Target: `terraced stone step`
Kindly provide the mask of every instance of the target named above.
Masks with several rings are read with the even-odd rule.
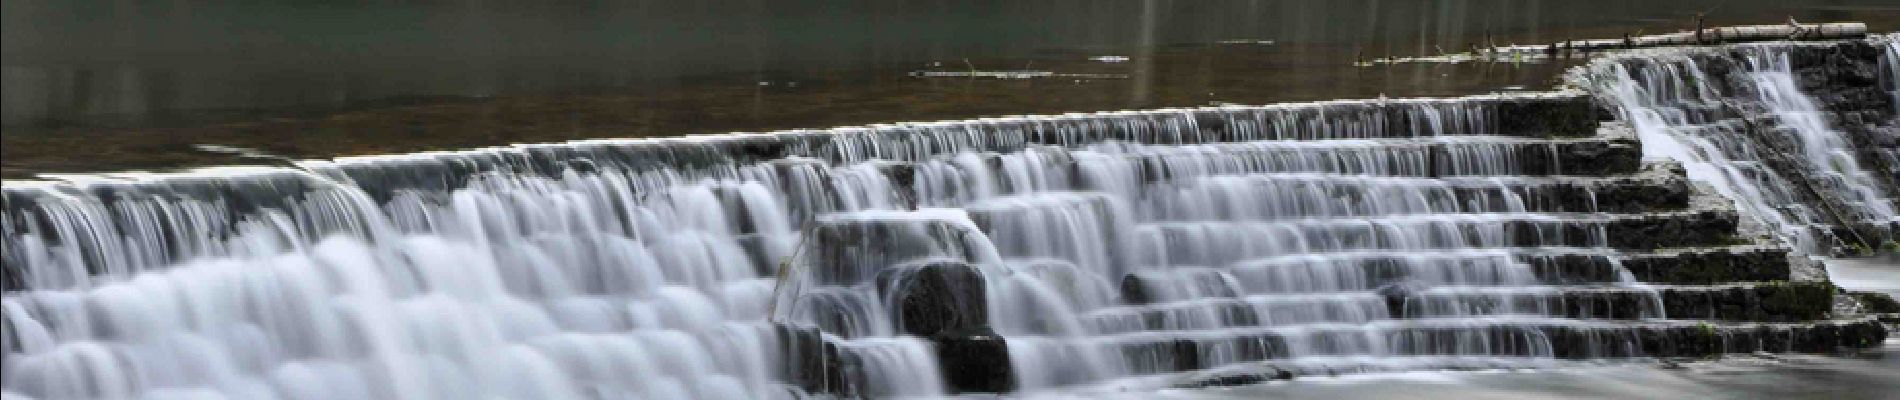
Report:
[[[1139,333],[1106,338],[1103,345],[1118,347],[1132,370],[1147,373],[1181,372],[1251,361],[1333,356],[1417,357],[1422,356],[1540,357],[1572,360],[1643,357],[1698,357],[1730,353],[1772,352],[1828,353],[1844,348],[1865,348],[1878,345],[1888,334],[1878,321],[1869,319],[1799,323],[1610,322],[1600,321],[1587,323],[1558,319],[1484,319],[1476,320],[1400,320],[1348,325],[1254,328],[1193,332],[1170,332],[1166,335]]]
[[[1432,177],[1490,175],[1543,176],[1555,175],[1602,176],[1636,173],[1641,167],[1640,143],[1624,129],[1606,129],[1605,134],[1587,138],[1565,139],[1532,139],[1474,136],[1454,136],[1414,139],[1288,141],[1262,141],[1175,146],[1105,145],[1088,148],[1105,156],[1124,159],[1141,167],[1141,181],[1152,182],[1219,174],[1290,172],[1308,172]]]
[[[1002,194],[1032,191],[1107,189],[1074,186],[1079,183],[1123,185],[1180,182],[1208,176],[1271,173],[1321,173],[1382,176],[1438,177],[1457,176],[1603,176],[1631,174],[1642,170],[1640,144],[1626,128],[1605,128],[1602,135],[1586,138],[1536,139],[1483,136],[1448,136],[1412,139],[1363,139],[1299,141],[1259,141],[1166,146],[1121,142],[1104,143],[1080,148],[1037,147],[1012,152],[968,153],[913,161],[914,188],[925,200],[952,193],[940,193],[963,187],[973,190],[993,190]],[[971,176],[992,176],[1007,182],[971,182]]]
[[[1613,251],[1579,248],[1534,248],[1465,250],[1419,255],[1397,255],[1373,252],[1303,254],[1246,261],[1235,265],[1261,269],[1296,269],[1277,278],[1292,281],[1311,280],[1303,277],[1321,273],[1358,282],[1353,288],[1368,289],[1407,279],[1428,278],[1481,266],[1498,275],[1516,263],[1522,263],[1538,282],[1567,285],[1580,285],[1622,282],[1621,272],[1627,271],[1636,282],[1683,285],[1784,281],[1792,279],[1791,266],[1787,258],[1789,250],[1780,247],[1745,245],[1738,246],[1703,248],[1673,248],[1656,251]],[[1422,261],[1426,271],[1407,271],[1393,268],[1400,263],[1418,263]],[[1296,270],[1324,268],[1326,272]]]
[[[1656,252],[1625,252],[1579,248],[1528,248],[1460,249],[1404,254],[1382,250],[1306,253],[1242,260],[1220,267],[1154,267],[1157,273],[1135,278],[1124,277],[1124,284],[1165,284],[1165,274],[1206,282],[1236,282],[1240,292],[1269,293],[1367,291],[1395,283],[1412,282],[1430,285],[1522,285],[1533,284],[1574,285],[1597,285],[1621,283],[1632,277],[1636,282],[1683,285],[1783,281],[1791,279],[1786,249],[1775,247],[1739,246]],[[1129,298],[1144,299],[1149,296],[1125,294]]]
[[[1620,361],[1643,362],[1646,358],[1633,358],[1624,360],[1604,359],[1558,359],[1527,357],[1463,356],[1424,356],[1384,357],[1373,360],[1352,356],[1321,356],[1246,362],[1183,372],[1169,379],[1172,387],[1185,389],[1248,385],[1313,376],[1338,376],[1348,374],[1420,371],[1482,371],[1567,368],[1572,367],[1597,367]],[[1853,344],[1876,339],[1863,325],[1869,320],[1864,319],[1829,322],[1836,325],[1836,343],[1849,343],[1843,348],[1862,348],[1874,346]],[[1714,356],[1744,353],[1745,345],[1731,347],[1725,340],[1713,346],[1698,340],[1687,342],[1696,345],[1674,356],[1648,356],[1668,359],[1702,359]],[[1800,345],[1813,348],[1816,353],[1835,352],[1819,342]],[[1816,341],[1824,341],[1825,332],[1804,337]],[[1755,357],[1777,358],[1760,352],[1750,352]],[[1726,339],[1754,340],[1743,334]],[[1653,368],[1654,364],[1641,364],[1645,368]],[[1717,331],[1725,328],[1711,327]],[[1675,364],[1670,360],[1664,365]]]
[[[1604,178],[1496,177],[1450,177],[1446,178],[1392,177],[1303,173],[1273,173],[1213,176],[1149,187],[1132,207],[1143,217],[1162,220],[1221,219],[1258,219],[1337,216],[1370,216],[1429,213],[1473,213],[1518,211],[1636,213],[1680,210],[1688,207],[1691,195],[1690,184],[1680,175],[1645,171],[1645,175]]]
[[[1231,106],[1002,117],[971,120],[888,124],[820,130],[785,131],[761,136],[787,139],[801,146],[787,147],[756,139],[740,154],[812,156],[842,161],[870,157],[913,160],[960,151],[1012,152],[1030,144],[1080,146],[1114,140],[1157,145],[1182,145],[1269,140],[1278,141],[1425,137],[1459,135],[1530,137],[1577,137],[1594,135],[1600,118],[1589,97],[1575,92],[1497,94],[1435,99],[1347,100],[1255,106]],[[798,139],[828,138],[827,146],[813,146]],[[801,151],[815,147],[824,150],[817,153]]]
[[[1489,135],[1531,137],[1577,137],[1595,134],[1599,118],[1588,95],[1576,92],[1496,94],[1448,98],[1354,100],[1250,106],[1232,106],[1003,117],[955,121],[921,122],[672,138],[586,140],[433,153],[426,156],[404,155],[341,158],[333,162],[311,163],[318,169],[389,191],[463,186],[472,175],[499,170],[555,177],[567,169],[644,171],[671,168],[686,171],[723,165],[745,164],[796,157],[812,157],[839,163],[873,159],[916,160],[963,151],[1012,152],[1033,145],[1081,146],[1110,140],[1166,145],[1265,140],[1300,140],[1354,138],[1401,138],[1450,135]]]
[[[1755,285],[1639,287],[1616,286],[1594,287],[1556,286],[1413,286],[1401,284],[1382,287],[1377,290],[1317,293],[1260,294],[1214,290],[1189,299],[1097,309],[1080,317],[1095,333],[1201,330],[1256,326],[1286,326],[1333,323],[1350,324],[1395,319],[1426,319],[1521,316],[1578,319],[1694,319],[1769,322],[1807,321],[1827,318],[1832,308],[1835,288],[1824,282],[1781,282]]]
[[[1707,286],[1606,287],[1519,286],[1513,287],[1437,287],[1421,289],[1402,298],[1390,298],[1402,318],[1476,317],[1498,315],[1530,315],[1582,319],[1641,319],[1665,317],[1674,320],[1717,320],[1763,322],[1785,322],[1827,319],[1834,303],[1835,286],[1825,282],[1775,282],[1762,284]]]
[[[1369,361],[1363,356],[1303,356],[1281,360],[1264,360],[1185,372],[1172,379],[1175,389],[1204,389],[1208,387],[1231,387],[1292,379],[1309,375],[1340,375],[1344,373],[1418,372],[1436,370],[1547,370],[1569,366],[1601,366],[1608,360],[1556,360],[1526,356],[1389,356]],[[1833,341],[1848,349],[1864,349],[1864,343],[1880,343],[1866,326],[1871,318],[1860,318],[1860,320],[1833,320],[1834,328],[1810,328],[1802,343],[1787,347],[1808,347],[1803,353],[1835,353],[1827,344],[1832,329]],[[1698,336],[1678,342],[1694,345],[1673,355],[1656,358],[1692,358],[1749,353],[1750,341],[1760,344],[1764,337],[1798,337],[1791,333],[1786,336],[1766,336],[1742,334],[1735,336],[1721,336],[1721,331],[1746,330],[1746,326],[1719,325],[1705,329],[1697,325],[1697,330],[1717,332],[1720,339],[1714,343]],[[1673,333],[1660,336],[1681,336]]]
[[[1835,307],[1835,295],[1840,290],[1831,283],[1820,281],[1796,282],[1780,282],[1715,286],[1674,286],[1659,288],[1669,319],[1692,319],[1781,322],[1815,320],[1827,318]]]
[[[1521,357],[1445,356],[1386,357],[1372,360],[1361,357],[1342,356],[1338,357],[1311,357],[1242,363],[1180,373],[1168,379],[1169,387],[1180,389],[1197,389],[1261,384],[1274,381],[1285,381],[1305,377],[1334,377],[1353,374],[1406,372],[1415,371],[1491,371],[1541,369],[1555,369],[1569,367],[1600,367],[1615,360],[1600,360],[1584,361]]]
[[[1528,176],[1572,175],[1595,176],[1627,174],[1640,170],[1640,145],[1628,134],[1602,134],[1591,138],[1533,139],[1490,136],[1445,136],[1415,139],[1293,141],[1264,141],[1176,146],[1110,145],[1090,150],[1105,165],[1125,165],[1135,182],[1169,182],[1211,175],[1286,172],[1312,172],[1424,177],[1521,175]],[[608,169],[599,165],[608,155],[587,153],[590,146],[553,148],[530,147],[308,163],[308,171],[256,168],[231,169],[229,177],[198,175],[156,176],[137,181],[106,183],[81,187],[55,185],[10,185],[5,192],[10,213],[42,214],[20,208],[41,203],[43,198],[66,197],[62,192],[86,192],[103,209],[134,207],[144,209],[182,197],[198,199],[229,198],[245,199],[209,214],[221,216],[192,228],[225,233],[253,214],[270,210],[300,216],[301,199],[320,197],[336,206],[359,207],[382,206],[398,201],[397,192],[445,193],[467,185],[481,172],[502,170],[528,174],[542,170],[557,178],[570,170],[592,173]],[[667,150],[651,159],[625,160],[652,167],[631,169],[639,171],[662,167],[677,168],[683,176],[696,176],[698,170],[717,171],[712,176],[739,175],[725,153],[706,151],[706,143],[684,141],[667,144],[644,142],[634,148]],[[905,169],[881,161],[879,167],[892,173],[911,172],[909,177],[886,177],[891,184],[911,183],[906,195],[892,196],[916,203],[925,167],[914,164]],[[100,231],[136,235],[154,235],[147,221],[127,220],[98,221]],[[1070,181],[1080,181],[1083,173],[1074,156],[1053,157],[1046,167]],[[155,260],[195,255],[170,247],[152,250]],[[419,207],[442,199],[404,198],[405,205]],[[824,203],[837,203],[849,196],[822,193]],[[339,228],[325,225],[313,230],[312,236],[331,233]],[[353,189],[361,189],[370,199],[359,202]],[[758,227],[740,223],[737,230],[744,232]],[[623,224],[632,225],[631,216],[618,216]],[[202,212],[166,209],[154,213]],[[169,216],[168,220],[188,220],[187,216]]]
[[[1721,248],[1677,249],[1646,253],[1624,253],[1621,263],[1638,281],[1665,284],[1711,284],[1735,282],[1755,282],[1784,281],[1793,278],[1788,256],[1789,250],[1781,247],[1738,246]]]
[[[1227,297],[1210,297],[1161,303],[1118,306],[1099,309],[1082,314],[1078,318],[1095,334],[1116,334],[1149,331],[1178,331],[1216,329],[1252,326],[1278,326],[1326,323],[1363,323],[1390,318],[1385,297],[1373,292],[1343,292],[1337,293],[1260,294]]]
[[[1372,219],[1311,219],[1276,221],[1175,221],[1137,225],[1135,236],[1141,252],[1154,259],[1143,261],[1150,265],[1220,266],[1246,260],[1280,255],[1371,250],[1414,250],[1528,247],[1609,247],[1628,250],[1725,245],[1732,242],[1738,217],[1730,210],[1702,210],[1634,215],[1456,214],[1381,217]]]
[[[1202,383],[1247,382],[1254,378],[1221,376],[1250,373],[1242,363],[1268,361],[1270,365],[1305,365],[1327,371],[1328,360],[1363,360],[1368,356],[1389,360],[1419,360],[1419,365],[1450,366],[1449,361],[1479,369],[1471,362],[1534,359],[1542,361],[1658,357],[1703,357],[1722,354],[1764,352],[1830,353],[1845,348],[1868,348],[1886,339],[1887,333],[1878,320],[1868,318],[1800,323],[1716,323],[1673,321],[1614,323],[1587,323],[1558,319],[1413,320],[1365,323],[1179,332],[1162,335],[1143,333],[1070,340],[1026,340],[992,336],[947,337],[932,340],[950,385],[955,392],[998,392],[1012,389],[1015,383],[1008,369],[1011,341],[1017,346],[1075,346],[1079,349],[1116,348],[1110,361],[1135,374],[1171,373],[1225,367]],[[854,353],[837,338],[824,335],[814,329],[778,325],[787,354],[781,359],[794,366],[789,382],[814,393],[863,394],[863,355]],[[1281,380],[1301,373],[1302,369],[1264,369]]]
[[[1424,136],[1449,134],[1480,134],[1541,137],[1586,136],[1592,134],[1598,120],[1595,108],[1587,97],[1563,93],[1489,95],[1444,99],[1415,99],[1392,101],[1342,101],[1282,106],[1289,108],[1325,108],[1323,115],[1304,115],[1300,118],[1287,118],[1285,111],[1271,110],[1272,105],[1250,113],[1240,107],[1195,110],[1197,126],[1204,132],[1220,136],[1242,138],[1259,137],[1261,114],[1280,113],[1273,126],[1379,127],[1384,137]],[[1282,135],[1275,137],[1284,140],[1311,140],[1328,138],[1320,135]],[[1459,123],[1467,133],[1460,133],[1442,128],[1458,127]]]
[[[1439,251],[1398,254],[1385,250],[1374,250],[1299,254],[1242,260],[1223,267],[1155,267],[1125,276],[1121,283],[1125,300],[1142,303],[1179,298],[1171,294],[1197,287],[1232,287],[1224,290],[1236,293],[1299,293],[1368,291],[1394,284],[1407,283],[1435,286],[1445,285],[1481,286],[1529,285],[1541,283],[1602,284],[1619,282],[1620,273],[1608,252],[1586,255],[1598,261],[1590,263],[1576,262],[1559,270],[1531,260],[1552,259],[1563,256],[1546,254],[1544,249],[1448,249]]]

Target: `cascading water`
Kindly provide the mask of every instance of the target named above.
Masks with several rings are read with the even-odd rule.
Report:
[[[1880,82],[1881,87],[1888,91],[1893,100],[1894,112],[1900,115],[1900,39],[1890,35],[1885,39],[1882,56],[1879,63],[1879,69],[1886,72]]]
[[[1627,133],[1598,126],[1587,96],[1562,92],[1445,99],[1359,101],[1024,117],[654,140],[605,140],[303,162],[295,168],[225,168],[166,174],[73,175],[58,182],[8,182],[4,192],[5,294],[0,306],[7,398],[771,398],[810,395],[925,396],[964,391],[1035,390],[1269,360],[1321,370],[1541,365],[1549,360],[1666,355],[1688,325],[1666,320],[1662,289],[1637,282],[1618,251],[1720,241],[1672,230],[1700,224],[1725,227],[1720,211],[1650,212],[1689,206],[1683,182],[1648,178]],[[1764,327],[1716,351],[1796,348]],[[1676,119],[1631,118],[1646,136]],[[1700,101],[1709,96],[1631,96],[1629,101]],[[1816,154],[1839,153],[1823,141]]]
[[[1900,44],[1887,37],[1870,41],[1881,53],[1868,80],[1880,82],[1887,98],[1845,99],[1853,96],[1837,92],[1825,107],[1807,87],[1819,90],[1830,72],[1797,73],[1790,58],[1800,54],[1807,64],[1818,64],[1827,57],[1831,44],[1749,44],[1707,49],[1662,49],[1638,51],[1596,61],[1571,80],[1591,88],[1637,130],[1647,155],[1665,157],[1684,163],[1691,177],[1712,184],[1724,195],[1798,249],[1823,255],[1838,243],[1872,246],[1891,240],[1900,229],[1900,193],[1896,193],[1894,168],[1900,165],[1900,154],[1892,144],[1878,144],[1874,134],[1851,135],[1848,129],[1893,129],[1900,111],[1900,98],[1892,82],[1900,82]]]
[[[730,137],[710,140],[607,141],[303,163],[304,170],[224,169],[158,176],[82,177],[63,183],[8,183],[7,192],[6,391],[39,398],[223,395],[242,398],[763,397],[814,390],[872,395],[921,395],[946,390],[931,342],[919,336],[910,288],[932,284],[917,271],[979,270],[986,289],[968,298],[1005,338],[1020,386],[1035,387],[1175,369],[1170,362],[1123,349],[1158,341],[1297,331],[1279,350],[1292,355],[1495,354],[1491,340],[1521,341],[1510,355],[1548,355],[1535,335],[1510,329],[1512,318],[1534,320],[1560,303],[1509,247],[1520,245],[1602,247],[1594,217],[1539,200],[1557,181],[1505,175],[1557,173],[1524,166],[1518,158],[1553,158],[1554,144],[1496,136],[1496,107],[1482,100],[1358,102],[1027,118]],[[1428,316],[1522,315],[1499,321],[1436,323],[1442,337],[1407,332],[1394,313]],[[1401,287],[1425,300],[1393,310],[1379,290]],[[792,282],[774,296],[782,265]],[[1386,342],[1430,341],[1443,350]]]

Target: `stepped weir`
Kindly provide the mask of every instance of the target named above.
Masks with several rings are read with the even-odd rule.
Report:
[[[1222,385],[1355,371],[1539,367],[1580,360],[1701,356],[1742,352],[1824,352],[1879,344],[1888,333],[1877,320],[1837,312],[1836,287],[1803,272],[1805,255],[1894,240],[1900,99],[1900,43],[1876,39],[1647,50],[1609,56],[1575,72],[1572,89],[1553,92],[1050,115],[664,139],[602,140],[300,162],[293,168],[227,167],[172,173],[69,176],[57,181],[7,181],[4,192],[4,295],[0,308],[6,398],[766,398],[822,395],[876,397],[1049,390],[1158,376],[1178,386]]]

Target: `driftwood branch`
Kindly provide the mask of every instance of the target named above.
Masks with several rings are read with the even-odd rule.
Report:
[[[1697,29],[1657,35],[1626,34],[1616,39],[1567,40],[1551,44],[1523,45],[1483,48],[1474,48],[1468,53],[1409,58],[1388,58],[1357,63],[1363,65],[1415,62],[1443,62],[1521,60],[1534,56],[1555,57],[1619,49],[1782,40],[1822,40],[1862,38],[1868,34],[1867,25],[1859,22],[1804,24],[1791,20],[1786,24],[1701,28],[1702,19],[1696,18]]]

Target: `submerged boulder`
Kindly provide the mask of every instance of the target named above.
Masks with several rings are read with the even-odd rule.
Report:
[[[879,274],[880,287],[893,308],[899,330],[905,334],[929,337],[955,332],[983,332],[989,328],[988,304],[984,277],[976,267],[967,263],[951,261],[936,261],[920,265],[895,267]]]
[[[1426,286],[1417,282],[1405,281],[1385,285],[1375,289],[1375,293],[1382,297],[1386,304],[1390,316],[1402,316],[1406,315],[1407,303],[1421,291]]]
[[[936,344],[939,360],[946,384],[953,393],[1000,393],[1014,390],[1017,384],[1007,345],[1003,337],[984,331],[945,332],[932,339]]]
[[[900,333],[925,337],[934,343],[945,383],[953,393],[998,393],[1013,390],[1016,384],[1006,341],[991,329],[988,312],[987,285],[981,271],[974,265],[963,262],[940,260],[921,264],[892,267],[880,272],[878,279],[880,289],[892,308]]]

